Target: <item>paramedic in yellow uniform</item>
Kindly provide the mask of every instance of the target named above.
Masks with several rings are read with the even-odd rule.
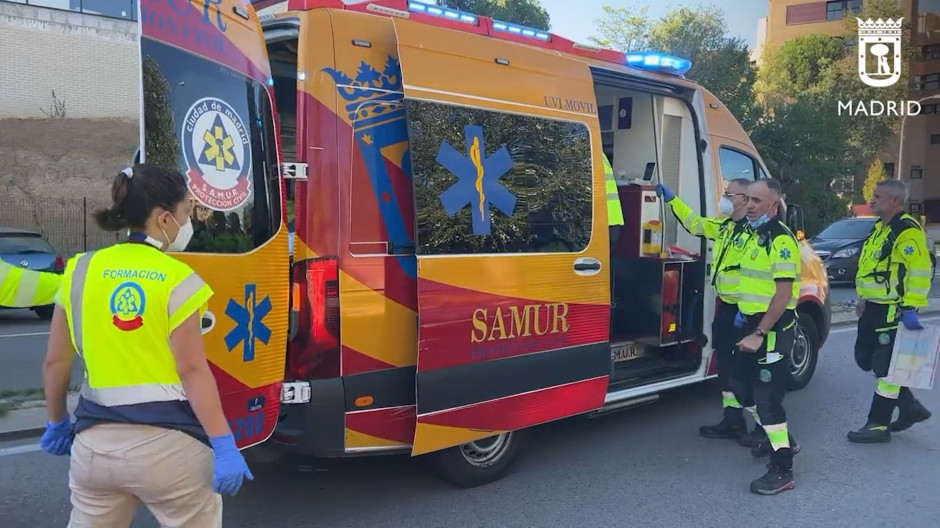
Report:
[[[0,306],[11,308],[28,308],[36,306],[46,306],[54,303],[54,298],[61,284],[62,276],[55,273],[30,270],[0,260]]]
[[[245,477],[253,479],[223,413],[217,386],[206,359],[199,320],[213,291],[188,265],[164,253],[184,250],[192,234],[187,187],[179,172],[150,165],[138,165],[117,175],[112,188],[113,207],[94,213],[99,226],[110,231],[129,230],[128,241],[73,257],[68,263],[53,318],[44,373],[48,418],[47,429],[40,442],[43,449],[55,455],[72,454],[69,476],[72,507],[70,527],[129,526],[140,502],[146,505],[162,526],[221,527],[222,502],[219,493],[235,494]],[[71,364],[77,352],[84,359],[86,373],[72,427],[66,405],[66,394]]]
[[[792,463],[795,450],[789,435],[786,412],[782,404],[791,374],[789,368],[790,358],[795,340],[796,308],[800,287],[800,253],[796,238],[777,216],[780,207],[781,187],[775,180],[761,179],[748,186],[748,220],[754,232],[748,239],[741,258],[739,312],[736,324],[739,328],[737,349],[734,353],[734,374],[735,394],[744,407],[757,406],[759,423],[768,439],[752,447],[752,454],[760,456],[768,452],[770,460],[766,474],[750,483],[752,493],[770,495],[794,487]]]
[[[856,289],[859,300],[857,311],[859,317],[855,353],[856,363],[866,372],[871,371],[878,379],[865,427],[847,434],[849,441],[860,443],[889,442],[892,432],[903,431],[917,423],[930,418],[931,414],[914,396],[909,388],[891,384],[886,378],[889,368],[899,321],[909,330],[923,329],[917,317],[917,309],[927,306],[931,282],[932,268],[924,231],[916,219],[904,212],[908,191],[906,184],[899,180],[886,180],[878,184],[869,203],[872,213],[880,217],[860,252],[856,282]],[[890,423],[896,406],[900,410],[897,422]]]
[[[746,216],[748,201],[746,191],[751,181],[745,178],[737,178],[729,181],[719,204],[719,211],[726,216],[719,218],[710,218],[699,216],[670,189],[662,184],[658,185],[657,192],[671,207],[674,214],[690,234],[715,241],[713,252],[714,258],[712,283],[717,295],[715,312],[711,333],[714,352],[717,358],[718,378],[722,393],[723,418],[718,424],[702,426],[699,431],[702,437],[717,439],[734,439],[749,447],[751,439],[760,435],[749,435],[741,406],[734,394],[731,380],[733,355],[735,346],[735,318],[738,312],[738,302],[740,294],[740,262],[744,245],[751,232]],[[757,411],[754,405],[748,408],[757,423]]]

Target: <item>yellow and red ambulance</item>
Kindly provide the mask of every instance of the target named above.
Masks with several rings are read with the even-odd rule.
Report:
[[[714,355],[708,343],[715,298],[711,285],[712,244],[687,233],[655,194],[655,183],[664,182],[698,213],[715,217],[724,180],[768,176],[762,160],[741,126],[715,96],[683,77],[691,63],[662,53],[627,54],[581,45],[550,33],[422,2],[403,0],[295,0],[272,2],[154,0],[141,3],[144,155],[179,165],[189,179],[199,224],[190,253],[183,255],[216,289],[205,334],[234,427],[241,427],[242,447],[258,443],[323,458],[398,453],[425,454],[445,480],[464,487],[500,479],[509,470],[531,426],[578,415],[603,413],[654,400],[660,392],[715,377]],[[804,242],[798,342],[791,355],[792,389],[808,384],[829,331],[829,294],[823,264]],[[288,249],[286,206],[293,208],[293,238]]]

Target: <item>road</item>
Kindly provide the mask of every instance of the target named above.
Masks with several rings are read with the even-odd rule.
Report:
[[[862,426],[875,382],[855,367],[851,353],[855,336],[853,328],[837,328],[825,346],[815,378],[808,388],[789,395],[785,403],[791,430],[803,447],[795,462],[797,488],[774,497],[759,497],[747,491],[750,480],[763,474],[765,465],[733,442],[698,438],[698,426],[719,416],[719,394],[713,383],[671,392],[657,403],[593,420],[576,418],[538,427],[515,472],[498,482],[473,490],[458,490],[435,479],[415,460],[403,457],[325,462],[295,459],[262,465],[249,453],[255,478],[237,497],[225,499],[224,523],[227,528],[267,526],[328,527],[429,527],[467,528],[643,526],[707,527],[752,526],[826,526],[830,528],[885,525],[936,526],[940,511],[935,491],[940,485],[940,418],[936,417],[894,437],[892,443],[867,446],[847,443],[845,431]],[[3,449],[36,442],[24,441],[0,446],[0,508],[9,527],[64,526],[68,518],[67,459],[36,452],[13,452]],[[940,391],[916,391],[927,406],[940,412]],[[145,510],[139,511],[133,528],[153,528],[157,525]]]
[[[49,322],[41,321],[33,312],[26,310],[1,310],[0,315],[0,391],[34,389],[43,387],[42,374],[42,366],[45,355],[49,329]],[[71,386],[79,386],[83,377],[81,360],[77,359],[74,364],[71,379]]]

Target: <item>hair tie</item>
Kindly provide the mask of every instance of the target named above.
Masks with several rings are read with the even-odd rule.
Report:
[[[129,180],[133,177],[133,169],[130,167],[124,168],[121,172],[126,175]]]

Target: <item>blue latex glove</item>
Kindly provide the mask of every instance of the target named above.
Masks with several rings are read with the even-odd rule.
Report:
[[[904,310],[902,312],[901,320],[905,327],[910,330],[922,330],[924,327],[920,324],[918,316],[916,311],[912,309]]]
[[[739,311],[736,315],[734,322],[734,326],[737,328],[743,328],[745,323],[745,320],[743,314]]]
[[[662,196],[667,204],[675,198],[674,192],[664,185],[660,183],[658,184],[656,189],[657,195]]]
[[[214,451],[214,492],[222,494],[234,495],[239,490],[244,478],[254,479],[243,456],[238,449],[232,435],[223,436],[210,438],[210,443]]]
[[[56,423],[51,423],[47,422],[45,431],[40,440],[40,445],[42,449],[48,453],[59,456],[70,454],[73,438],[73,428],[68,414],[63,421]]]

